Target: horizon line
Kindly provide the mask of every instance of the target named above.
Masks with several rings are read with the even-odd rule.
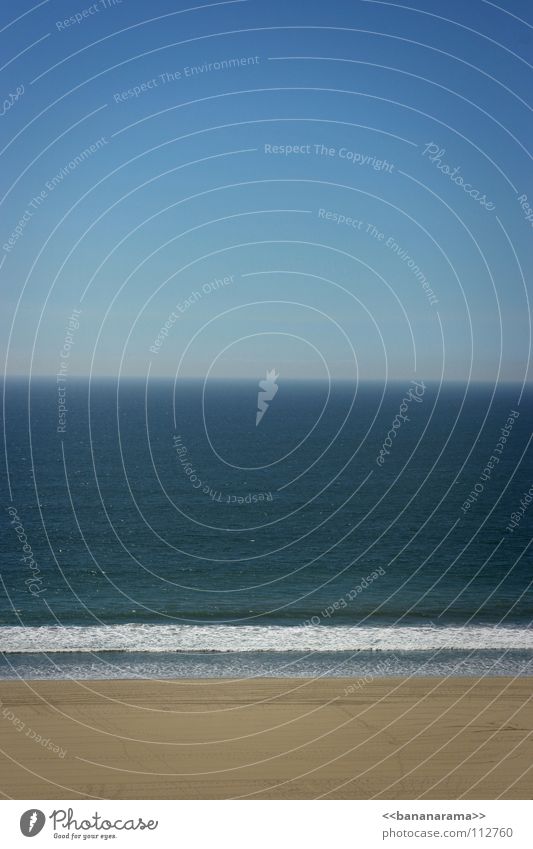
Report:
[[[494,380],[489,378],[455,378],[425,377],[416,375],[386,378],[374,377],[363,378],[339,377],[331,377],[331,383],[394,383],[418,380],[427,383],[446,385],[451,383],[466,385],[477,384],[500,385],[528,385],[532,383],[533,379],[515,378]],[[170,375],[135,375],[99,374],[93,375],[65,375],[66,382],[108,380],[121,381],[175,381],[177,377]],[[57,374],[34,374],[23,373],[19,374],[9,374],[2,376],[2,380],[43,380],[56,381]],[[257,382],[255,377],[240,376],[211,377],[208,381],[214,383],[229,382]],[[327,378],[319,377],[304,377],[288,376],[282,379],[288,382],[328,384]],[[206,377],[193,375],[184,375],[176,380],[204,382]]]

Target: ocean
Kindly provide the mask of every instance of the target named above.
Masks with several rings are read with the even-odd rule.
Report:
[[[422,378],[391,383],[299,382],[276,376],[257,381],[65,379],[60,397],[54,379],[9,379],[4,386],[3,532],[0,554],[0,678],[44,678],[326,676],[354,676],[366,681],[377,675],[522,675],[533,673],[531,529],[533,516],[531,430],[533,398],[531,387],[424,383]]]

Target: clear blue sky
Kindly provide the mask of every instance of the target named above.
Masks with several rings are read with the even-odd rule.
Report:
[[[529,2],[413,0],[418,6],[356,0],[301,3],[257,0],[199,5],[165,1],[20,2],[2,5],[1,230],[2,339],[8,374],[56,374],[73,309],[82,311],[70,327],[68,374],[176,375],[256,378],[272,367],[285,377],[390,378],[522,380],[527,373],[530,338],[527,287],[531,287],[533,219],[532,119],[533,13]]]

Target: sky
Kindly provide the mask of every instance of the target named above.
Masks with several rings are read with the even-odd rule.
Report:
[[[294,3],[258,0],[211,3],[122,0],[20,2],[1,7],[2,68],[0,269],[3,307],[0,322],[5,369],[7,375],[131,376],[257,379],[273,368],[286,378],[524,381],[529,375],[533,202],[531,119],[533,19],[529,2],[414,0],[414,5],[364,0]]]

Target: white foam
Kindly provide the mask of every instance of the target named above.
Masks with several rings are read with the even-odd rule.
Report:
[[[104,626],[0,626],[0,651],[5,653],[126,651],[131,652],[251,652],[322,651],[326,652],[351,651],[395,651],[476,650],[533,650],[533,629],[517,627],[475,626],[358,626],[288,626],[175,625],[124,624]]]

